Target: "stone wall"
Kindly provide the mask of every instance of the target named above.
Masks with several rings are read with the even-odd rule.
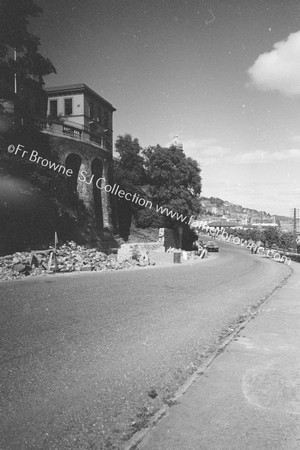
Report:
[[[116,202],[112,195],[107,192],[103,189],[99,189],[94,185],[98,178],[104,178],[105,180],[100,181],[98,185],[113,184],[113,161],[111,153],[103,149],[92,143],[89,143],[64,136],[59,136],[49,133],[47,133],[51,150],[57,157],[61,164],[68,168],[72,159],[77,157],[80,162],[77,170],[72,170],[77,180],[73,180],[78,198],[92,215],[96,217],[95,192],[96,188],[101,200],[102,215],[101,220],[103,229],[111,231],[113,234],[117,234]],[[96,163],[100,168],[97,174],[93,168]]]

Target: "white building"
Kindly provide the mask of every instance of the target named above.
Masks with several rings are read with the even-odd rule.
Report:
[[[69,85],[45,88],[48,97],[47,110],[47,118],[56,121],[63,122],[64,125],[78,129],[88,133],[98,142],[104,142],[103,146],[112,147],[112,130],[113,112],[117,110],[105,99],[84,84],[75,84]]]

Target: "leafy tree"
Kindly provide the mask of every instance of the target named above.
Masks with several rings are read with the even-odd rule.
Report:
[[[116,150],[119,154],[120,158],[115,163],[114,171],[116,183],[127,193],[138,194],[143,197],[146,197],[142,187],[146,180],[146,175],[144,167],[144,160],[140,153],[142,149],[137,138],[133,139],[130,134],[126,134],[123,136],[118,136],[115,145]],[[136,204],[123,198],[118,198],[117,201],[119,228],[120,235],[127,241],[129,236],[133,214],[138,207]]]
[[[262,239],[261,239],[264,243],[264,245],[270,247],[274,244],[277,246],[278,244],[279,246],[279,233],[277,229],[272,227],[268,227],[262,230]]]
[[[116,161],[115,170],[115,176],[120,186],[130,192],[134,193],[136,188],[142,185],[145,181],[145,177],[144,160],[140,153],[142,149],[137,138],[133,139],[130,134],[126,134],[123,136],[118,136],[115,145],[116,150],[119,154],[120,158]]]
[[[138,139],[132,139],[131,135],[126,134],[123,136],[119,136],[116,143],[116,150],[121,157],[115,162],[115,181],[125,191],[133,194],[138,194],[146,200],[151,200],[152,204],[167,208],[175,213],[188,217],[200,213],[200,202],[199,197],[201,190],[201,184],[200,169],[196,161],[187,157],[181,149],[175,147],[163,148],[158,145],[154,147],[150,147],[142,151]],[[118,214],[120,235],[126,240],[128,239],[132,217],[135,216],[137,225],[141,227],[158,227],[163,226],[176,229],[180,237],[190,241],[194,238],[189,235],[189,228],[188,224],[159,213],[154,209],[146,209],[125,199],[118,199]]]
[[[239,237],[248,241],[252,241],[256,242],[261,241],[264,247],[270,247],[274,244],[282,249],[286,249],[293,247],[293,233],[285,233],[277,228],[272,227],[268,227],[264,229],[257,229],[259,228],[240,230],[242,229],[234,230],[230,228],[226,228],[226,232],[235,236]]]
[[[136,222],[136,226],[139,228],[160,228],[164,226],[164,220],[161,214],[157,213],[155,210],[151,209],[142,209],[137,212]]]
[[[176,147],[164,148],[159,146],[151,147],[144,151],[146,159],[146,167],[148,176],[149,190],[153,203],[166,208],[187,217],[200,213],[200,204],[199,197],[201,190],[201,183],[200,168],[195,160],[185,155],[182,149]],[[184,230],[188,231],[188,224],[164,214],[163,218],[165,227],[173,228],[178,231],[181,245]]]
[[[293,233],[281,233],[279,239],[279,247],[285,249],[293,248],[294,242],[293,237]]]
[[[214,197],[210,197],[209,200],[211,203],[216,204],[217,207],[222,207],[224,205],[224,201],[222,199]]]
[[[247,241],[251,240],[255,242],[263,240],[264,236],[262,231],[258,229],[247,229],[246,232],[245,237]]]
[[[23,121],[30,123],[34,117],[40,115],[42,110],[45,106],[46,98],[43,88],[43,76],[56,72],[54,67],[49,59],[42,56],[38,51],[40,44],[40,39],[27,30],[30,18],[40,16],[43,12],[41,8],[35,4],[33,0],[0,0],[0,99],[13,101],[14,105],[14,111],[16,120],[23,118]],[[15,92],[15,80],[16,82],[17,92]]]

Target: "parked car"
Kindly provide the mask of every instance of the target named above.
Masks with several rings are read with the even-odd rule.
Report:
[[[210,252],[217,252],[219,251],[219,247],[217,243],[218,242],[212,241],[208,241],[206,244],[206,249]]]

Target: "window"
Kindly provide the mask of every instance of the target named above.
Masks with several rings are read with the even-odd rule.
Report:
[[[104,115],[104,126],[107,128],[109,128],[109,113],[106,111]]]
[[[50,100],[50,117],[54,118],[57,117],[57,100]]]
[[[98,107],[97,112],[97,122],[100,123],[101,123],[102,119],[102,114],[101,107]]]
[[[93,119],[95,118],[95,107],[93,103],[90,103],[90,118]]]
[[[67,116],[72,115],[73,111],[71,110],[73,109],[72,106],[72,98],[68,98],[70,99],[66,99],[64,100],[65,110],[65,116]]]

